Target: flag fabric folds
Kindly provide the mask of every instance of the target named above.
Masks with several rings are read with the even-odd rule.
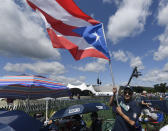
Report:
[[[56,48],[60,48],[67,49],[71,53],[75,60],[79,60],[84,58],[87,57],[95,57],[107,59],[109,60],[110,56],[108,51],[104,33],[103,24],[87,15],[83,12],[81,10],[74,2],[73,0],[27,0],[27,2],[30,6],[30,7],[36,11],[40,12],[46,24],[47,31],[52,43],[53,47]]]

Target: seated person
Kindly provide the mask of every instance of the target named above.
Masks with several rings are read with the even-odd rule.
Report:
[[[102,121],[98,119],[98,115],[97,112],[92,112],[91,117],[92,122],[91,127],[90,126],[91,131],[102,131]]]
[[[74,119],[72,129],[72,131],[84,131],[86,128],[86,124],[80,115],[76,115],[71,118]]]
[[[39,113],[35,113],[33,117],[42,122],[43,124],[45,120],[45,118],[44,113],[40,112]]]
[[[50,120],[48,124],[49,124],[48,129],[50,131],[59,131],[59,120]]]

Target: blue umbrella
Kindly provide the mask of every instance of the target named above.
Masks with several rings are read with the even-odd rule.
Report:
[[[2,127],[2,131],[7,131],[4,129],[9,129],[9,131],[39,131],[41,126],[42,126],[42,123],[34,118],[25,113],[26,112],[20,111],[15,111],[17,110],[13,111],[0,111],[0,131]]]
[[[71,116],[79,114],[83,114],[91,112],[95,112],[99,110],[108,110],[109,108],[108,106],[103,103],[90,103],[86,104],[82,104],[70,106],[66,108],[62,109],[58,111],[53,115],[51,119],[55,119],[60,118]]]
[[[5,124],[0,123],[0,131],[17,131],[15,130],[11,127]]]
[[[17,131],[15,130],[11,127],[5,124],[0,123],[0,131]]]

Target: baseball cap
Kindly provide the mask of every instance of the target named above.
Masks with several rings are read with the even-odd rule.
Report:
[[[145,94],[148,92],[144,90],[142,93]]]
[[[125,85],[124,90],[128,89],[133,92],[133,90],[131,86],[126,86]]]

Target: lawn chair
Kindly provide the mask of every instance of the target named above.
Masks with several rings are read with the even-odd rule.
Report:
[[[115,119],[108,119],[104,121],[102,127],[103,129],[101,130],[106,131],[111,131],[112,130],[114,125]]]

